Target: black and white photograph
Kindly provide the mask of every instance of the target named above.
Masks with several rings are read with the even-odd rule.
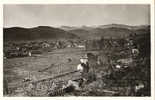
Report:
[[[151,8],[150,4],[4,4],[3,7],[3,96],[6,97],[69,97],[76,96],[89,97],[119,97],[123,96],[128,97],[151,97]]]

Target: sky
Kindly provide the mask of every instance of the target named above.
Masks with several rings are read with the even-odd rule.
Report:
[[[87,26],[100,25],[113,24],[117,24],[136,25],[146,25],[150,24],[150,7],[151,6],[142,4],[136,5],[127,4],[129,5],[121,4],[123,5],[114,4],[116,5],[98,4],[85,4],[81,5],[75,4],[70,5],[64,4],[47,5],[43,4],[44,5],[32,4],[23,4],[25,5],[17,4],[7,4],[3,6],[3,13],[4,19],[3,24],[4,22],[4,27],[27,27],[46,26],[56,26],[54,27],[63,26],[81,26],[85,25]]]

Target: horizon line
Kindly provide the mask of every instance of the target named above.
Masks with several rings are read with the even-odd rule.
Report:
[[[41,26],[45,26],[50,27],[59,28],[63,26],[74,27],[96,27],[104,25],[121,25],[134,26],[150,26],[150,24],[144,24],[134,25],[124,24],[120,24],[113,23],[109,24],[105,24],[91,25],[71,25],[73,26],[69,25],[52,25],[54,26],[50,25],[41,25],[28,27],[24,26],[3,26],[3,28],[11,28],[15,27],[26,28],[33,28]]]

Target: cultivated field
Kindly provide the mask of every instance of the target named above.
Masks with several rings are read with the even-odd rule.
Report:
[[[4,59],[4,78],[5,76],[8,80],[8,86],[10,89],[22,85],[22,80],[26,77],[31,77],[33,81],[36,81],[52,77],[68,72],[75,71],[77,67],[77,66],[80,62],[79,60],[81,56],[85,54],[86,52],[85,50],[72,48],[65,48],[67,49],[62,49],[56,50],[52,52],[46,53],[44,53],[40,55],[36,55],[29,57],[16,58],[8,59]],[[69,79],[62,77],[63,78],[58,81],[63,80],[69,80]],[[70,77],[66,76],[69,78],[72,77],[76,77],[71,74]],[[68,62],[69,57],[71,60],[71,62]],[[19,91],[20,95],[22,94]],[[17,94],[13,94],[13,95],[17,95],[18,93]],[[79,76],[78,74],[77,77]]]
[[[35,45],[26,47],[26,51],[30,51],[34,49],[42,51],[39,53],[35,53],[30,56],[28,55],[22,55],[22,53],[19,53],[20,49],[18,51],[18,46],[15,45],[17,50],[12,50],[10,54],[6,48],[5,52],[6,56],[4,59],[4,95],[7,96],[150,96],[150,47],[149,36],[147,37],[143,36],[135,37],[131,40],[119,39],[105,39],[89,41],[85,41],[85,48],[71,45],[69,45],[63,48],[62,43],[56,44],[57,48],[53,47],[52,49],[48,47],[44,48],[45,47],[41,48]],[[75,79],[77,83],[81,77],[80,72],[77,72],[77,65],[80,64],[80,58],[86,54],[88,55],[89,71],[86,76],[88,80],[79,90],[73,90],[69,88],[68,90],[64,90],[64,87],[68,85],[69,80],[75,81]],[[25,47],[22,47],[24,45],[19,45],[22,49],[24,54]],[[39,44],[37,41],[35,44]],[[11,47],[14,48],[14,46]],[[76,83],[73,84],[76,85]]]

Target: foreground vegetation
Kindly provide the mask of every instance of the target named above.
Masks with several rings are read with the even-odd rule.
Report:
[[[151,92],[150,85],[150,78],[151,74],[150,71],[151,67],[150,62],[150,38],[149,34],[143,34],[141,35],[133,35],[126,38],[119,39],[115,39],[111,38],[106,39],[103,37],[99,40],[87,40],[79,41],[81,40],[63,41],[43,41],[39,42],[37,41],[33,42],[15,43],[6,43],[4,46],[4,82],[4,95],[7,96],[69,96],[130,96],[150,96]],[[74,80],[78,81],[80,78],[79,72],[71,73],[76,70],[76,66],[80,63],[79,58],[85,54],[88,54],[88,59],[90,67],[90,70],[88,74],[88,82],[84,84],[80,90],[68,89],[70,90],[64,90],[63,87],[67,85],[69,80]],[[18,49],[19,51],[31,51],[32,55],[30,56],[27,55],[23,56],[19,55]],[[17,56],[12,55],[7,51],[16,52]],[[70,74],[64,75],[62,74],[70,72]],[[61,77],[53,78],[60,75],[62,75]],[[10,51],[15,48],[15,51]]]

